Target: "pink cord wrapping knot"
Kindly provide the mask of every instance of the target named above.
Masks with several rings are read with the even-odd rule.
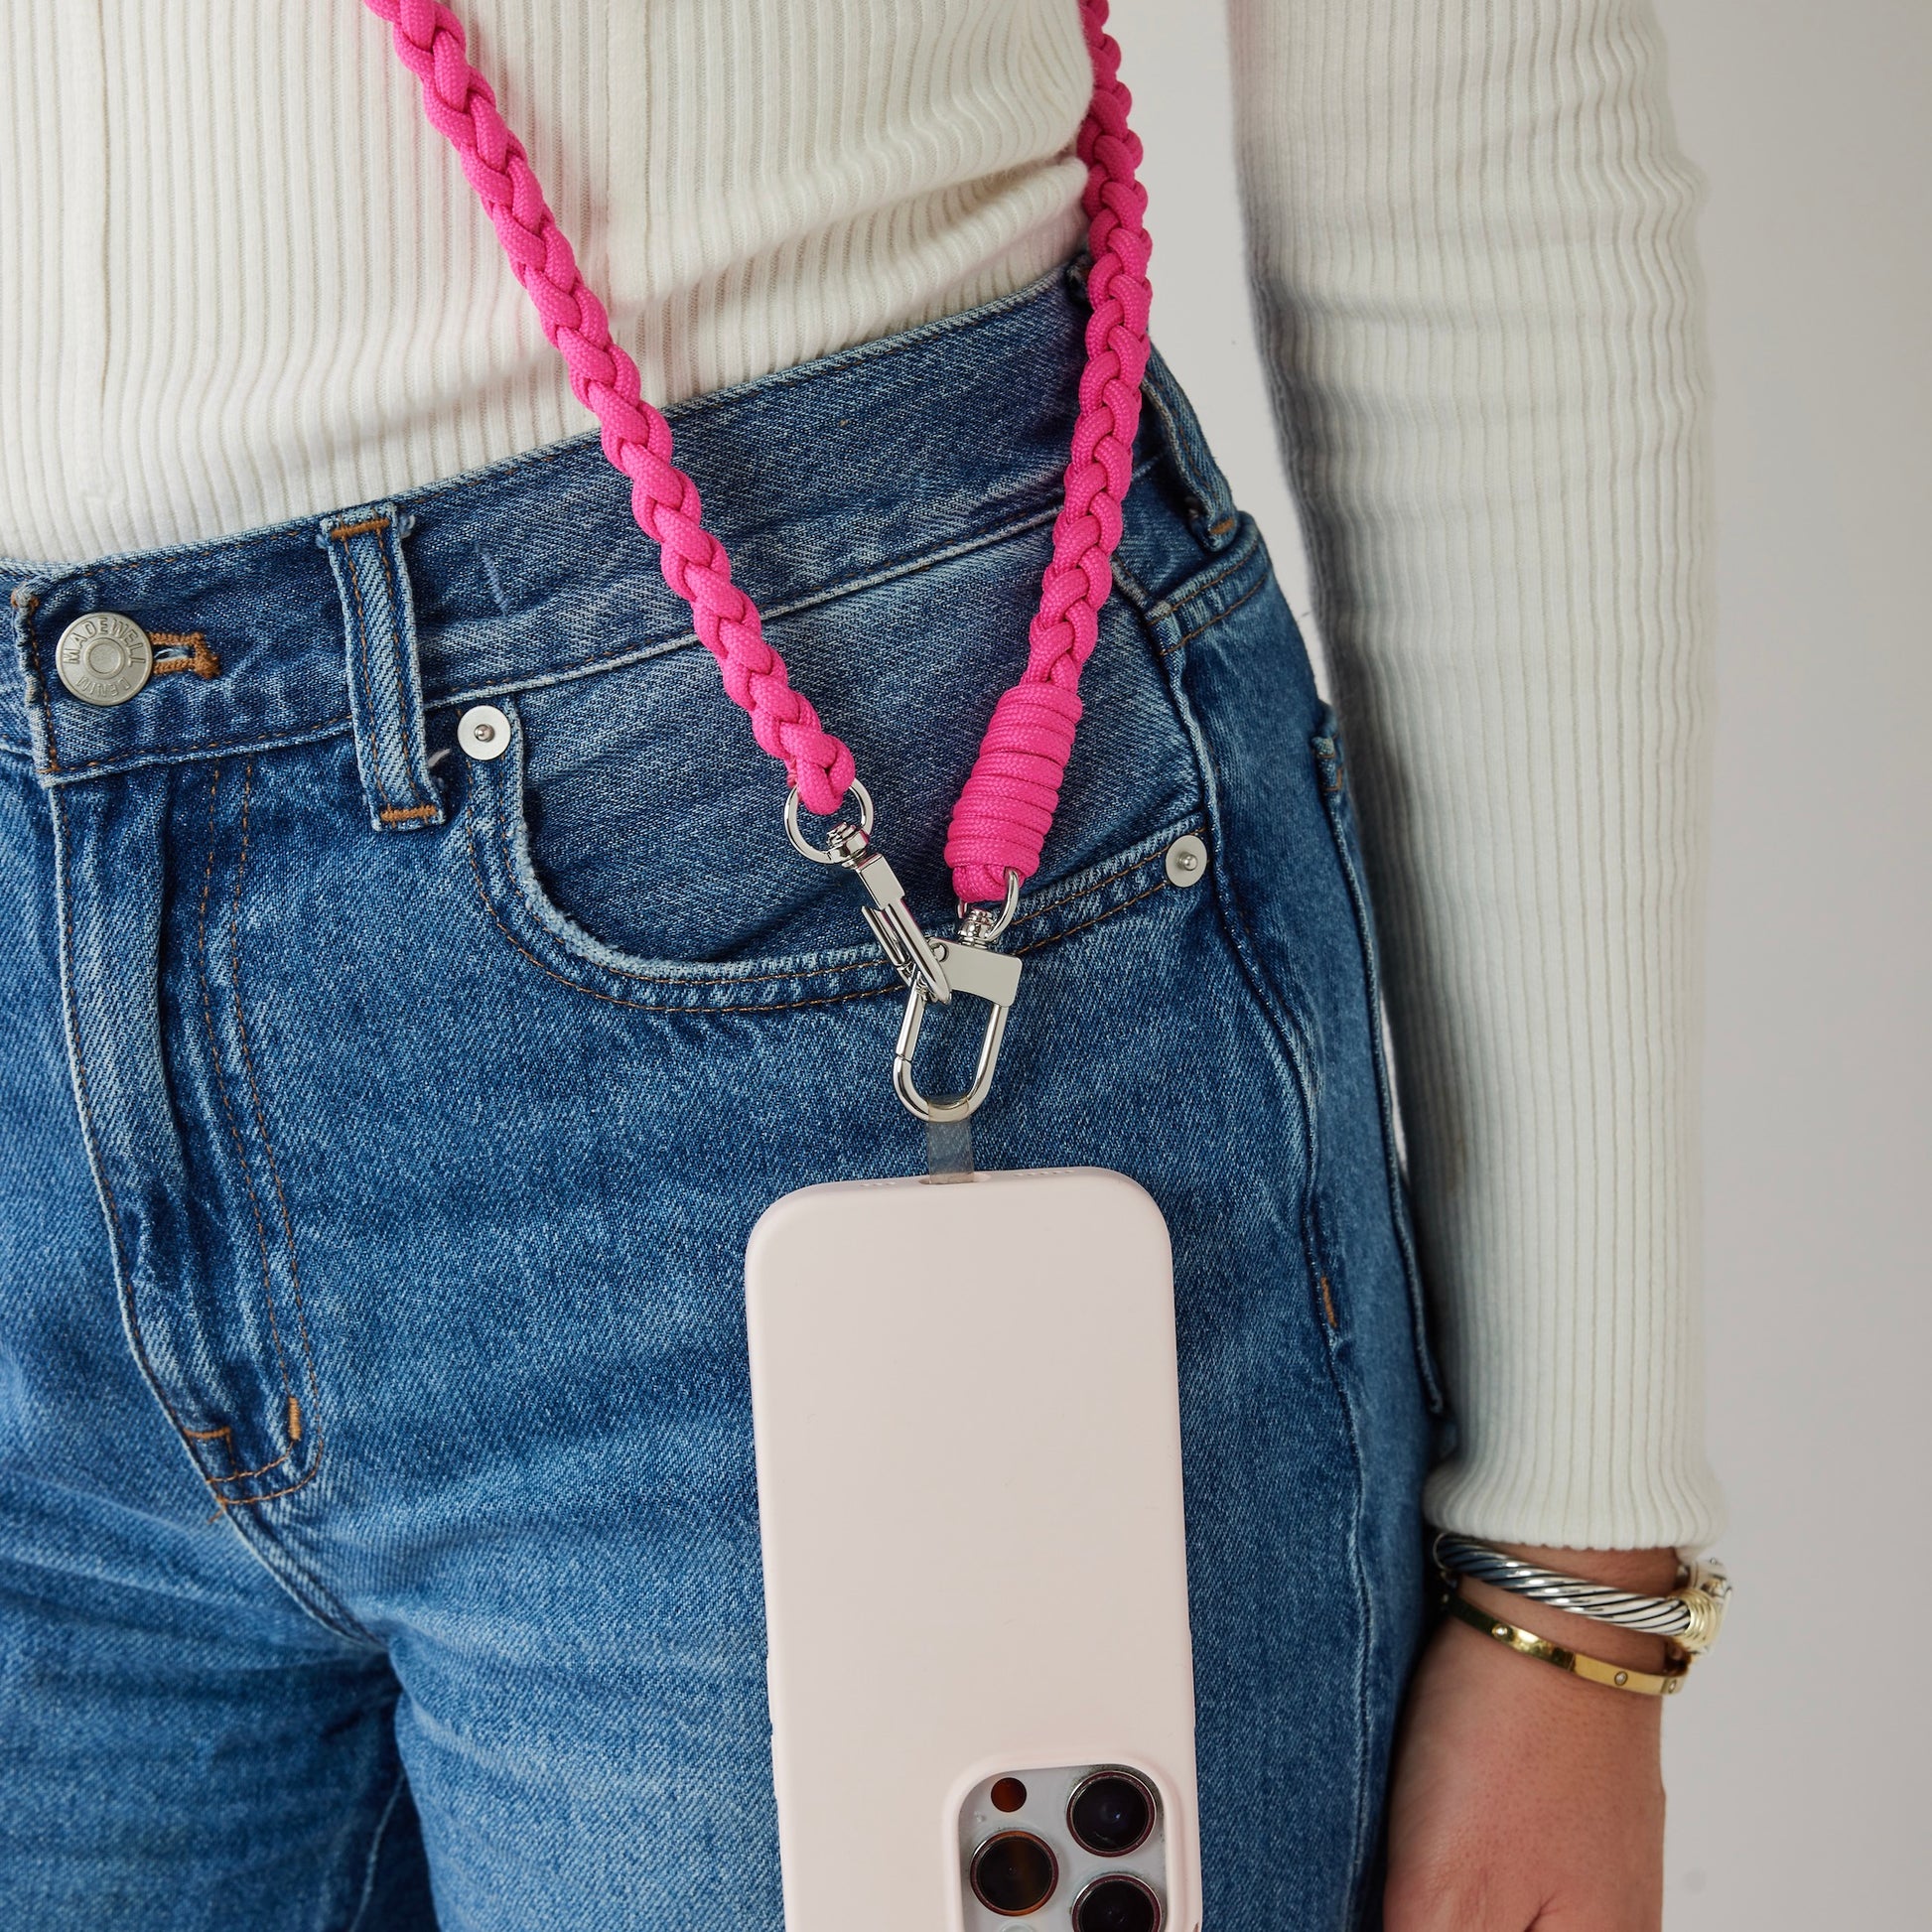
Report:
[[[1026,881],[1036,871],[1081,713],[1077,679],[1095,643],[1132,472],[1151,300],[1144,194],[1135,177],[1143,150],[1126,121],[1132,98],[1118,77],[1119,49],[1105,31],[1107,0],[1080,0],[1096,88],[1076,149],[1089,170],[1083,204],[1089,222],[1087,361],[1059,515],[1023,677],[1002,696],[953,814],[945,852],[962,899],[998,900],[1010,869]],[[822,814],[837,810],[854,779],[854,757],[789,682],[781,657],[765,642],[757,606],[733,581],[725,547],[704,527],[698,490],[675,463],[668,423],[642,396],[635,364],[612,339],[606,309],[585,282],[517,138],[502,120],[487,82],[469,62],[463,26],[442,0],[364,0],[391,27],[397,54],[419,79],[428,120],[453,144],[550,340],[568,364],[573,394],[598,419],[606,458],[631,481],[631,513],[658,546],[664,581],[691,607],[698,638],[719,662],[726,693],[750,714],[759,746],[782,760],[807,809]]]

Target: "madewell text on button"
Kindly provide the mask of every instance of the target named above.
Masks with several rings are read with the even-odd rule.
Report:
[[[55,655],[61,683],[75,697],[88,704],[101,707],[117,706],[136,695],[148,682],[153,666],[153,649],[148,635],[128,618],[116,612],[87,614],[69,624],[61,634]]]

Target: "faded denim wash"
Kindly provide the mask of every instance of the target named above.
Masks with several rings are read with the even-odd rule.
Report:
[[[594,440],[583,439],[389,501],[226,541],[5,577],[17,645],[0,680],[0,1921],[45,1932],[778,1932],[780,1917],[740,1265],[747,1232],[776,1195],[815,1180],[920,1172],[924,1143],[888,1081],[900,989],[866,938],[850,881],[799,862],[779,830],[782,778],[725,698]],[[1107,1164],[1153,1191],[1174,1233],[1207,1911],[1214,1932],[1343,1927],[1368,1917],[1394,1717],[1422,1624],[1418,1506],[1433,1402],[1376,1025],[1371,948],[1340,747],[1255,526],[1232,505],[1181,394],[1156,363],[1119,562],[1059,819],[1010,940],[1029,966],[977,1149],[983,1167]],[[1021,663],[1070,430],[1084,313],[1074,273],[990,307],[677,409],[679,449],[798,683],[852,745],[878,800],[880,836],[932,931],[947,915],[943,823],[997,693]],[[50,656],[69,621],[121,611],[157,636],[169,667],[120,707],[90,710],[60,688]],[[510,754],[480,763],[455,746],[461,711],[486,698],[514,721]],[[1211,852],[1202,886],[1170,885],[1162,855],[1190,830]]]

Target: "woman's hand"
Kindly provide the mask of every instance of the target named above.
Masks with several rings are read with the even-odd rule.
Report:
[[[1662,1700],[1596,1685],[1507,1649],[1460,1623],[1446,1620],[1430,1643],[1409,1694],[1394,1770],[1384,1932],[1658,1932],[1662,1917],[1664,1797],[1659,1766]],[[1589,1621],[1470,1582],[1463,1592],[1480,1607],[1558,1644],[1618,1664],[1655,1672],[1665,1662],[1662,1640]],[[1580,1552],[1518,1548],[1525,1559],[1631,1589],[1662,1593],[1676,1585],[1677,1561],[1672,1552]]]

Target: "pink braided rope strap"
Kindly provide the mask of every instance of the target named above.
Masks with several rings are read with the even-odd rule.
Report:
[[[1082,0],[1083,22],[1094,71],[1095,91],[1077,148],[1089,171],[1083,202],[1089,221],[1087,359],[1053,546],[1030,634],[1029,663],[1020,680],[1003,693],[952,816],[945,851],[961,900],[999,900],[1010,870],[1024,883],[1037,868],[1080,717],[1079,676],[1097,641],[1099,613],[1112,589],[1112,558],[1120,540],[1149,348],[1151,242],[1145,225],[1146,194],[1136,178],[1143,148],[1127,122],[1132,97],[1119,78],[1119,47],[1105,31],[1107,0]]]
[[[946,850],[959,896],[967,900],[1001,898],[1009,869],[1026,881],[1036,869],[1079,718],[1078,676],[1096,640],[1098,612],[1109,592],[1138,419],[1150,303],[1144,193],[1134,177],[1142,152],[1126,121],[1131,98],[1118,77],[1119,50],[1105,31],[1107,0],[1080,0],[1096,87],[1077,148],[1089,171],[1084,203],[1090,226],[1088,356],[1060,513],[1023,677],[1001,699],[953,815]],[[611,337],[607,310],[583,278],[516,136],[503,122],[488,83],[469,62],[463,25],[441,0],[364,0],[392,29],[395,51],[418,79],[427,118],[452,144],[552,343],[567,361],[573,393],[600,423],[602,450],[631,482],[631,510],[640,529],[658,544],[664,581],[691,608],[698,637],[719,663],[727,694],[750,714],[759,746],[782,761],[806,808],[823,815],[839,808],[856,775],[853,756],[790,683],[782,660],[764,639],[757,606],[733,581],[725,548],[703,523],[699,492],[674,461],[669,425],[642,396],[635,364]]]
[[[521,142],[500,118],[488,83],[468,61],[463,26],[439,0],[365,0],[371,11],[392,25],[395,51],[420,80],[424,109],[433,126],[452,142],[551,342],[567,362],[573,394],[600,422],[604,454],[631,483],[631,510],[640,529],[658,544],[664,581],[691,607],[698,637],[719,662],[727,694],[750,714],[758,744],[783,762],[806,807],[821,814],[837,810],[855,775],[854,758],[844,744],[823,729],[811,704],[790,687],[783,661],[763,639],[759,613],[734,582],[724,546],[704,527],[698,490],[672,460],[672,437],[663,416],[642,399],[635,364],[612,339],[606,308],[581,277],[572,248],[549,209]]]

